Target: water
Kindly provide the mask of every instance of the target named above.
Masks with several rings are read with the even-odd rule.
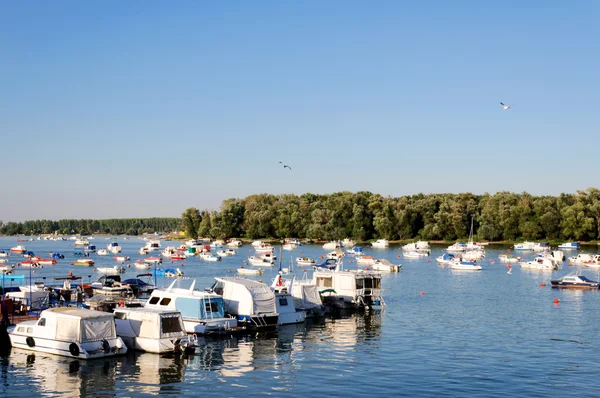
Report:
[[[488,248],[481,272],[452,271],[437,265],[434,258],[442,253],[442,247],[434,247],[431,257],[420,259],[398,259],[398,247],[387,250],[365,249],[366,254],[404,264],[400,274],[384,274],[382,283],[387,307],[381,314],[356,314],[318,321],[307,325],[282,327],[277,335],[203,341],[196,354],[187,358],[168,358],[146,353],[131,353],[124,357],[105,360],[85,361],[15,350],[0,365],[0,396],[22,396],[30,393],[39,396],[137,396],[143,394],[185,396],[204,394],[211,396],[297,396],[301,394],[317,394],[321,396],[354,396],[392,394],[403,396],[569,396],[596,395],[600,370],[597,359],[599,349],[600,291],[551,290],[549,280],[575,270],[564,263],[564,270],[555,272],[524,270],[513,264],[513,274],[507,274],[506,265],[497,261],[497,255],[508,252],[506,248]],[[211,286],[214,276],[230,275],[250,253],[251,246],[243,246],[238,255],[214,264],[194,259],[164,265],[182,269],[187,277],[197,278],[197,286]],[[90,269],[71,266],[74,257],[68,256],[56,266],[36,270],[35,277],[63,276],[70,270],[92,281],[99,277]],[[33,241],[23,244],[30,250],[43,255],[52,250],[70,253],[73,249],[72,242]],[[317,257],[326,252],[319,246],[309,245],[292,252],[283,252],[285,265],[291,256]],[[121,236],[118,240],[133,264],[143,243],[135,238],[124,240]],[[100,267],[116,265],[112,257],[92,256]],[[2,238],[0,248],[9,248],[17,244],[13,238]],[[270,283],[277,270],[268,269],[262,279]],[[103,248],[109,241],[97,237],[92,243]],[[130,268],[124,276],[129,278],[138,272]],[[357,268],[347,257],[345,268]],[[171,279],[158,279],[159,285],[165,286]],[[192,281],[184,279],[179,282],[184,286]],[[19,270],[17,274],[29,274],[29,270]]]

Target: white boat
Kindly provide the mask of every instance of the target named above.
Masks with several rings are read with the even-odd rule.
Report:
[[[221,257],[227,257],[232,256],[237,254],[237,252],[235,250],[231,249],[225,249],[227,250],[223,250],[217,251],[217,255]]]
[[[213,262],[220,261],[221,259],[221,257],[213,255],[212,253],[208,252],[204,253],[200,253],[198,256],[201,260],[209,262]]]
[[[254,247],[259,247],[263,245],[263,242],[259,240],[255,240],[257,241],[253,241],[251,245]]]
[[[225,304],[226,312],[232,316],[237,317],[238,323],[252,329],[256,329],[260,330],[277,328],[279,316],[276,310],[276,300],[275,295],[268,286],[263,283],[257,281],[235,277],[227,277],[225,278],[215,278],[216,282],[212,287],[212,291],[222,296]]]
[[[313,259],[305,257],[299,257],[295,259],[298,266],[312,266],[316,264],[316,261]]]
[[[359,256],[357,257],[356,258],[356,263],[362,265],[366,265],[368,266],[374,264],[376,260],[375,259],[374,257],[370,256]]]
[[[340,250],[336,251],[328,252],[326,256],[328,260],[329,259],[338,260],[344,257],[344,253]]]
[[[127,270],[123,267],[115,266],[112,267],[96,267],[95,270],[96,272],[104,274],[112,274],[116,273],[118,274],[123,273]]]
[[[151,257],[153,256],[146,258],[145,257],[144,262],[149,263],[153,263],[155,264],[162,263],[162,258],[158,257]]]
[[[380,239],[372,243],[372,247],[375,248],[388,248],[389,246],[389,241],[385,239]]]
[[[267,253],[271,253],[275,250],[273,246],[265,244],[261,245],[263,246],[254,247],[256,248],[254,249],[257,254]]]
[[[438,264],[448,264],[453,261],[454,261],[456,257],[455,254],[451,253],[446,253],[441,256],[437,257],[436,260]]]
[[[367,308],[374,309],[381,308],[384,304],[381,286],[381,274],[378,272],[358,270],[342,271],[337,266],[335,270],[319,269],[314,269],[312,282],[319,289],[324,303],[339,308]]]
[[[2,250],[0,250],[0,257],[8,257],[9,255],[10,254],[6,251]]]
[[[466,261],[480,260],[484,258],[485,258],[485,252],[482,250],[468,250],[459,255]]]
[[[314,284],[312,280],[306,279],[298,280],[294,279],[294,283],[291,286],[291,291],[296,309],[304,310],[306,313],[306,317],[322,316],[324,313],[324,306],[319,293],[319,288]],[[303,274],[306,278],[306,273]]]
[[[118,262],[123,263],[126,261],[129,261],[131,258],[128,256],[116,256],[115,255],[114,260]]]
[[[87,246],[89,245],[89,241],[85,238],[79,238],[75,240],[74,245],[77,246]]]
[[[534,250],[535,242],[530,242],[526,241],[524,242],[515,244],[514,246],[514,250]]]
[[[218,239],[210,243],[210,247],[213,248],[222,248],[225,244],[223,240]]]
[[[227,247],[234,248],[240,247],[244,244],[239,240],[233,240],[227,243]]]
[[[296,244],[292,243],[285,243],[282,247],[283,250],[290,251],[296,250],[297,248]]]
[[[295,278],[284,280],[281,274],[278,274],[273,281],[271,287],[275,295],[276,311],[279,315],[278,321],[278,325],[282,325],[302,323],[306,320],[306,311],[296,308],[294,299],[291,293]]]
[[[399,272],[402,266],[403,265],[397,265],[392,263],[386,259],[377,259],[372,265],[372,269],[376,271],[391,272]]]
[[[430,250],[429,243],[425,241],[418,241],[416,242],[407,244],[403,246],[402,245],[402,250],[405,251],[413,251]]]
[[[222,297],[212,292],[195,290],[195,285],[196,281],[194,280],[188,289],[176,288],[174,286],[177,281],[173,282],[167,289],[155,289],[146,303],[144,307],[151,308],[160,308],[180,311],[182,317],[185,329],[188,333],[205,334],[222,333],[238,326],[237,319],[225,315],[225,305]]]
[[[107,246],[107,250],[114,254],[117,254],[121,252],[122,251],[122,247],[116,242],[112,242]]]
[[[21,322],[8,330],[12,346],[17,348],[81,359],[101,358],[124,354],[128,351],[123,341],[116,335],[115,324],[113,314],[74,307],[63,307],[61,308],[53,308],[42,311],[38,320]]]
[[[174,246],[169,246],[165,248],[161,253],[162,256],[167,258],[171,258],[171,256],[177,253],[177,251]]]
[[[136,260],[134,263],[134,267],[137,269],[148,269],[152,268],[152,264],[150,263],[145,262],[141,260]]]
[[[342,247],[341,243],[338,241],[332,241],[327,243],[326,243],[322,246],[324,250],[334,250],[341,249]]]
[[[96,254],[100,256],[105,256],[109,255],[109,251],[106,249],[99,249]]]
[[[190,247],[197,246],[201,246],[202,244],[201,242],[195,239],[190,239],[185,242],[185,246]]]
[[[48,303],[49,295],[49,291],[43,284],[39,284],[35,284],[30,286],[19,286],[19,291],[13,292],[8,292],[5,294],[5,298],[9,298],[13,300],[13,303],[20,303],[34,310],[39,310],[43,305]]]
[[[482,270],[482,267],[474,262],[470,261],[462,261],[457,260],[449,262],[449,265],[452,270],[473,271],[478,271]]]
[[[341,242],[343,247],[348,248],[354,247],[356,243],[352,240],[348,238],[346,238]]]
[[[261,268],[256,269],[240,267],[240,268],[237,269],[237,273],[241,275],[250,275],[257,276],[262,275],[264,274],[264,270]]]
[[[144,247],[150,252],[160,250],[161,245],[159,240],[151,240],[147,242]]]
[[[11,248],[11,253],[15,253],[20,254],[24,253],[27,251],[25,247],[26,246],[21,245],[17,245],[17,246]]]
[[[114,271],[115,270],[106,269],[106,274],[101,277],[90,285],[93,290],[94,295],[99,295],[115,297],[128,297],[130,298],[134,296],[133,289],[129,286],[121,283],[120,270]]]
[[[574,264],[582,265],[587,262],[591,262],[594,261],[594,257],[592,254],[586,253],[581,253],[576,256],[572,257],[569,258],[569,261]]]
[[[524,269],[547,270],[556,270],[560,269],[559,265],[553,258],[539,256],[528,262],[520,262],[521,267]]]
[[[498,256],[500,262],[505,263],[516,263],[521,261],[521,258],[519,257],[515,257],[509,254],[502,254]]]
[[[424,253],[416,251],[409,251],[407,252],[403,252],[402,256],[403,255],[406,258],[418,258],[423,257],[429,255],[426,253]]]
[[[537,243],[534,243],[533,248],[534,251],[548,251],[551,249],[550,245],[546,242],[541,242]]]
[[[457,242],[447,248],[446,251],[451,252],[456,252],[454,253],[463,252],[467,249],[467,247],[466,243],[462,242]]]
[[[270,267],[274,266],[274,259],[268,259],[264,257],[260,256],[251,256],[249,257],[248,258],[248,263],[253,266],[265,266]]]
[[[129,349],[160,354],[189,352],[195,350],[195,339],[189,337],[185,329],[181,313],[175,310],[155,308],[123,308],[114,309],[116,333],[123,341]]]
[[[176,269],[170,269],[164,270],[164,275],[165,277],[174,278],[179,278],[184,276],[184,273],[178,268]]]
[[[579,242],[566,242],[561,244],[557,247],[560,249],[569,250],[577,250],[581,248],[581,246]]]

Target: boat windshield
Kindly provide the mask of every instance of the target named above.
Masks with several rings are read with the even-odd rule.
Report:
[[[82,321],[82,342],[91,341],[99,341],[99,340],[115,338],[116,335],[115,332],[114,320],[111,318],[100,318],[96,319],[86,319]]]

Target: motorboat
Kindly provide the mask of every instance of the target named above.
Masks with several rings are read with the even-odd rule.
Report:
[[[360,256],[356,257],[356,263],[360,265],[372,265],[376,261],[374,257],[370,256]]]
[[[16,245],[18,246],[13,247],[10,249],[11,253],[23,254],[24,253],[27,251],[25,247],[26,246],[20,245]]]
[[[71,265],[80,266],[85,266],[89,267],[94,266],[95,262],[91,259],[77,259],[76,261],[71,264]]]
[[[551,249],[550,245],[546,242],[540,242],[538,243],[534,243],[533,248],[534,251],[547,251],[551,250]]]
[[[22,268],[36,268],[40,266],[37,261],[30,260],[26,260],[26,261],[19,262],[15,265]]]
[[[96,253],[97,255],[102,256],[106,256],[110,254],[108,250],[106,249],[99,249]]]
[[[121,252],[122,251],[122,247],[116,242],[112,242],[107,246],[107,250],[112,253],[115,254],[117,254]]]
[[[108,273],[101,277],[95,282],[93,282],[90,286],[93,290],[93,294],[95,295],[116,296],[126,298],[130,298],[134,296],[133,290],[130,286],[126,285],[121,282],[121,277],[116,273],[112,274]]]
[[[243,245],[242,241],[238,240],[232,240],[227,243],[227,247],[233,248],[237,248],[242,246]]]
[[[128,261],[132,259],[128,256],[116,256],[115,255],[114,260],[118,262],[123,263],[126,261]]]
[[[402,252],[404,253],[402,255],[406,258],[419,258],[429,255],[426,253],[424,253],[416,251],[410,251],[406,252]]]
[[[389,246],[389,241],[385,239],[380,239],[372,243],[372,247],[375,248],[388,248]]]
[[[399,272],[402,266],[403,265],[397,265],[392,263],[386,259],[377,259],[372,265],[372,269],[376,271],[385,272]]]
[[[514,246],[514,250],[534,250],[535,242],[530,242],[526,241],[524,242],[515,244]]]
[[[227,249],[223,250],[217,251],[217,255],[221,257],[227,257],[232,256],[237,254],[237,252],[235,250],[231,249]]]
[[[407,244],[403,246],[402,245],[402,250],[405,251],[413,251],[430,250],[430,247],[428,242],[424,241],[418,241],[416,242]]]
[[[203,244],[199,241],[195,239],[190,239],[185,242],[185,246],[190,247],[202,245]]]
[[[587,262],[591,262],[595,261],[594,259],[594,255],[587,253],[581,253],[576,256],[571,257],[570,256],[569,261],[574,264],[582,265]]]
[[[180,250],[180,248],[177,249],[181,251],[181,252],[186,253],[188,257],[192,257],[198,255],[199,253],[198,248],[197,246],[193,246],[191,247],[187,247],[183,250]]]
[[[64,255],[58,252],[50,252],[49,255],[52,259],[56,259],[56,260],[60,259],[64,259]]]
[[[125,273],[125,271],[126,271],[124,267],[116,266],[112,266],[114,267],[97,267],[96,266],[95,271],[99,273],[106,274],[119,273],[117,274]]]
[[[129,349],[161,354],[191,352],[195,349],[196,339],[188,335],[185,329],[181,313],[177,310],[157,308],[123,308],[114,309],[116,333],[123,341]]]
[[[275,250],[273,246],[266,244],[262,244],[264,245],[259,246],[254,249],[257,254],[271,253]]]
[[[210,247],[213,248],[222,248],[225,244],[223,240],[218,239],[210,243]]]
[[[162,263],[162,258],[158,257],[154,257],[152,256],[147,258],[146,259],[145,257],[144,262],[149,263],[159,264]]]
[[[312,283],[317,286],[321,295],[324,304],[343,309],[380,309],[384,304],[381,286],[381,273],[372,271],[356,270],[344,271],[337,267],[332,270],[320,268],[314,268]]]
[[[474,271],[478,271],[483,270],[481,266],[472,261],[466,261],[454,260],[449,263],[449,267],[453,270]]]
[[[273,280],[271,287],[275,295],[276,312],[279,314],[278,321],[278,325],[282,325],[302,323],[306,320],[306,311],[296,308],[294,299],[291,293],[295,279],[295,276],[291,279],[284,280],[280,272]]]
[[[0,250],[0,257],[7,257],[9,256],[9,252],[8,252],[4,250]]]
[[[567,250],[577,250],[581,248],[581,244],[578,242],[567,242],[560,244],[558,247],[558,249]]]
[[[441,256],[437,257],[436,260],[438,264],[448,264],[456,259],[456,255],[452,253],[446,253]]]
[[[149,263],[142,260],[136,260],[134,263],[134,267],[137,269],[148,269],[152,268],[152,263]]]
[[[161,253],[162,256],[167,258],[171,258],[171,256],[177,253],[177,251],[174,246],[169,246],[165,248]]]
[[[562,288],[585,289],[598,289],[600,285],[599,282],[595,281],[589,279],[583,275],[579,271],[577,272],[566,275],[561,278],[555,280],[551,280],[551,284],[553,288]]]
[[[355,246],[351,248],[346,250],[346,253],[350,255],[356,256],[360,256],[364,255],[364,252],[362,247]]]
[[[176,280],[167,289],[155,289],[151,296],[145,304],[145,308],[159,308],[180,311],[185,329],[187,333],[206,334],[223,333],[237,328],[238,323],[235,317],[230,317],[225,314],[225,303],[223,298],[214,292],[200,291],[195,289],[196,280],[194,280],[188,289],[174,287]]]
[[[485,258],[485,252],[482,250],[468,250],[464,252],[459,255],[463,258],[463,260],[469,261],[480,260],[484,258]]]
[[[221,278],[214,278],[217,280],[210,290],[223,297],[226,313],[237,318],[238,324],[246,326],[248,329],[261,330],[276,329],[279,321],[279,315],[276,311],[276,297],[273,291],[264,283],[252,280],[236,277],[225,277]]]
[[[338,260],[344,257],[344,253],[340,250],[336,250],[338,251],[333,251],[326,254],[327,259]]]
[[[299,257],[295,259],[298,266],[312,266],[316,264],[316,261],[313,259],[305,257]]]
[[[213,255],[212,253],[208,252],[204,253],[199,254],[199,258],[204,261],[210,262],[214,262],[222,260],[221,259],[221,257]]]
[[[258,276],[263,275],[265,271],[261,268],[256,269],[250,268],[245,268],[242,266],[237,269],[237,273],[241,275]]]
[[[554,259],[541,256],[537,256],[533,260],[525,262],[520,262],[520,264],[523,269],[546,270],[556,270],[560,269],[559,265]]]
[[[297,249],[297,245],[293,243],[285,243],[284,245],[283,243],[282,249],[288,251],[292,251]]]
[[[509,254],[502,254],[498,256],[499,261],[503,263],[516,263],[521,261],[521,257],[515,257]]]
[[[96,245],[88,244],[84,250],[85,252],[92,253],[96,252]]]
[[[322,246],[324,250],[335,250],[340,249],[342,248],[342,244],[338,241],[333,241],[325,243],[323,246]]]
[[[257,241],[253,241],[251,245],[254,247],[259,247],[263,245],[264,243],[260,240],[255,240]]]
[[[343,247],[347,248],[351,248],[355,246],[356,243],[351,239],[347,238],[346,238],[341,242]]]
[[[451,252],[458,253],[466,251],[467,247],[466,243],[462,242],[457,242],[453,244],[446,249],[447,252]]]
[[[159,240],[151,240],[147,242],[144,247],[150,252],[160,250],[161,247],[160,242]]]
[[[270,267],[274,266],[274,259],[270,259],[260,256],[252,256],[248,257],[248,263],[253,266],[265,266]]]
[[[17,348],[81,359],[87,359],[100,358],[124,354],[128,351],[122,339],[117,336],[113,314],[76,307],[48,308],[41,312],[38,320],[22,322],[10,328],[9,333],[12,346]]]
[[[88,239],[82,237],[75,240],[74,245],[77,246],[88,246],[89,244],[89,243]]]
[[[184,254],[179,252],[175,252],[175,253],[171,255],[170,259],[174,261],[180,261],[188,259],[186,258],[188,257]]]
[[[49,289],[45,287],[43,283],[37,283],[30,285],[18,286],[19,291],[6,292],[5,297],[12,299],[14,304],[21,304],[33,310],[39,310],[43,305],[48,303],[49,299]]]

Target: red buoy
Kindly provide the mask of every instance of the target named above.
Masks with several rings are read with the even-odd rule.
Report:
[[[545,283],[541,283],[539,286],[541,287],[545,287],[547,285]]]
[[[425,294],[423,290],[422,292],[421,290],[420,295],[424,295]]]
[[[560,300],[557,298],[555,298],[553,302],[555,303],[553,304],[559,304]]]

